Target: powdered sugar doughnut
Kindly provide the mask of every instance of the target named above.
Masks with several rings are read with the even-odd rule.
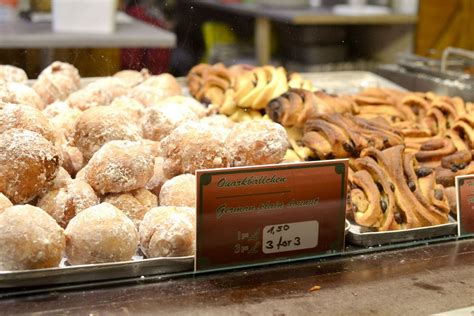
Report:
[[[35,82],[32,87],[38,94],[42,99],[45,104],[49,104],[55,101],[60,100],[66,100],[70,94],[79,89],[79,85],[74,81],[75,79],[66,75],[66,74],[60,72],[58,73],[49,73],[41,75],[38,78]]]
[[[146,213],[152,208],[158,206],[158,200],[156,195],[145,189],[140,189],[124,193],[111,194],[104,197],[103,201],[109,203],[113,205],[122,211],[134,222],[137,227],[143,218]]]
[[[14,205],[11,202],[4,194],[0,193],[0,213],[4,211],[6,209]]]
[[[194,174],[196,170],[201,169],[219,168],[228,167],[230,159],[229,153],[225,145],[225,135],[218,129],[213,128],[204,123],[194,122],[186,122],[175,129],[166,137],[161,142],[162,151],[161,154],[165,159],[164,165],[163,169],[166,177],[171,178],[176,175],[187,173]]]
[[[150,75],[148,69],[144,68],[140,71],[130,70],[123,70],[116,73],[112,76],[114,77],[122,80],[126,86],[130,88],[135,86],[141,83],[151,76]]]
[[[226,140],[226,144],[232,158],[232,166],[246,166],[266,164],[273,164],[280,163],[284,157],[289,144],[286,131],[281,125],[267,120],[260,120],[256,121],[247,121],[236,124],[231,131]]]
[[[112,140],[141,140],[141,130],[129,117],[126,112],[119,111],[109,106],[105,107],[100,107],[92,108],[83,112],[81,116],[77,119],[73,136],[73,143],[81,152],[86,161],[90,159],[94,153],[106,143]]]
[[[39,208],[29,205],[17,205],[6,209],[4,212],[0,213],[0,270],[18,270],[35,269],[57,267],[62,259],[62,254],[65,248],[65,237],[63,229],[45,212]]]
[[[132,119],[136,122],[138,122],[143,115],[145,111],[145,107],[139,102],[136,100],[126,96],[122,96],[115,98],[110,105],[110,106],[120,110],[122,111],[126,111],[129,115],[131,119]]]
[[[4,194],[15,204],[25,203],[33,199],[44,190],[50,186],[58,171],[61,161],[61,154],[55,146],[39,134],[31,131],[19,129],[10,129],[0,135],[0,192]]]
[[[159,196],[162,186],[168,179],[165,177],[163,169],[164,162],[164,158],[162,157],[155,157],[154,164],[154,168],[153,175],[146,185],[145,184],[145,188],[149,190],[155,194],[155,195]]]
[[[157,105],[171,105],[177,108],[181,107],[185,107],[189,109],[195,113],[199,118],[203,118],[207,114],[207,110],[206,107],[195,99],[194,98],[180,95],[175,95],[177,96],[172,96],[165,99],[159,102]]]
[[[41,208],[54,218],[61,227],[65,228],[71,219],[77,214],[86,209],[97,204],[100,202],[93,189],[86,182],[78,180],[72,180],[65,186],[59,189],[53,189],[40,198],[37,204],[37,206]]]
[[[155,141],[147,139],[143,139],[139,142],[141,142],[144,147],[144,148],[148,154],[154,157],[155,157],[159,156],[161,148],[160,143],[159,141]]]
[[[129,91],[128,96],[140,102],[146,106],[151,106],[155,105],[159,102],[169,97],[178,95],[182,95],[182,91],[181,87],[174,77],[168,74],[162,74],[157,76],[153,76],[149,78]]]
[[[7,103],[21,104],[31,106],[40,110],[42,110],[45,106],[44,102],[38,94],[30,87],[24,84],[13,82],[7,82],[2,84],[0,83],[0,101]]]
[[[181,124],[189,120],[198,120],[198,117],[195,112],[186,107],[177,106],[171,103],[167,103],[163,104],[159,104],[147,108],[142,119],[142,128],[143,136],[148,139],[159,141],[168,135],[172,131]]]
[[[125,94],[127,90],[126,86],[120,79],[111,77],[103,78],[91,83],[84,88],[75,92],[68,97],[67,101],[72,107],[77,108],[83,111],[95,107],[108,105],[117,97]]]
[[[42,112],[35,108],[16,104],[4,104],[0,103],[0,133],[12,128],[26,129],[40,134],[51,142],[55,142],[57,139],[57,135],[54,129]]]
[[[85,177],[88,183],[98,192],[102,194],[109,193],[117,193],[130,191],[143,188],[153,175],[153,165],[154,161],[153,157],[149,156],[140,142],[124,141],[111,141],[106,144],[99,150],[93,156],[85,168]]]
[[[3,82],[11,82],[26,83],[28,79],[27,75],[23,69],[14,66],[8,65],[0,65],[0,83]]]
[[[66,254],[68,262],[73,265],[126,261],[131,260],[136,251],[138,243],[138,235],[134,223],[121,211],[109,203],[102,203],[86,209],[75,216],[69,223],[65,231],[66,237]]]
[[[187,207],[175,207],[167,206],[165,207],[157,207],[150,210],[144,217],[140,225],[139,234],[140,232],[140,243],[142,251],[148,258],[157,257],[174,257],[195,255],[195,209]]]
[[[52,184],[50,190],[58,190],[62,188],[64,188],[71,183],[72,179],[70,175],[63,167],[59,167],[55,178],[53,179]]]
[[[80,79],[79,71],[72,65],[65,62],[55,61],[52,63],[44,69],[43,70],[38,77],[38,79],[45,76],[56,75],[60,75],[65,76],[71,79],[77,90],[80,86]]]
[[[167,180],[163,185],[159,197],[160,206],[179,206],[196,207],[196,177],[191,174],[184,174],[171,178],[173,179]]]
[[[66,143],[71,142],[74,131],[75,124],[78,118],[82,115],[82,111],[75,108],[71,108],[67,103],[63,102],[55,102],[47,106],[46,110],[43,110],[43,114],[48,118],[50,123],[54,128],[63,138],[63,142]]]

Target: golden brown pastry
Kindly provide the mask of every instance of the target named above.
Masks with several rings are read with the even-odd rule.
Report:
[[[129,91],[127,95],[132,98],[140,102],[145,106],[152,106],[161,101],[169,97],[173,96],[182,95],[182,91],[181,87],[177,81],[172,75],[168,74],[163,74],[156,76],[152,76],[146,80],[142,83],[136,86]]]
[[[13,82],[6,82],[2,83],[0,80],[0,100],[1,102],[18,104],[31,106],[40,110],[42,110],[45,106],[44,102],[38,94],[30,87],[24,84]]]
[[[38,200],[37,205],[39,207],[45,211],[56,220],[56,221],[61,227],[66,228],[70,220],[77,214],[86,209],[100,203],[99,199],[90,185],[83,181],[79,180],[72,180],[65,186],[61,188],[51,190]]]
[[[127,112],[132,120],[138,123],[145,112],[145,107],[139,102],[138,101],[127,96],[121,96],[114,98],[115,99],[111,102],[110,106],[118,110]]]
[[[93,82],[84,88],[73,93],[67,98],[67,102],[71,107],[76,108],[82,111],[99,106],[103,106],[110,105],[115,98],[123,95],[127,92],[127,88],[121,79],[110,77],[106,77]]]
[[[122,193],[109,194],[103,198],[103,202],[109,203],[113,205],[119,209],[132,220],[137,227],[137,229],[144,216],[151,208],[158,206],[158,199],[156,195],[147,190],[142,188],[140,189],[128,192]]]
[[[159,257],[177,257],[194,255],[195,251],[195,231],[196,227],[195,220],[195,208],[181,207],[164,206],[151,209],[144,217],[139,229],[141,249],[147,258]]]
[[[8,208],[0,213],[0,270],[8,270],[6,271],[18,270],[39,269],[57,267],[61,261],[65,246],[65,237],[63,229],[45,212],[39,208],[29,205],[16,205]]]
[[[224,137],[221,131],[213,128],[204,123],[194,122],[190,121],[180,125],[161,141],[162,150],[161,155],[165,159],[163,168],[165,176],[168,178],[185,173],[189,173],[194,174],[196,170],[228,167],[230,163],[230,158]]]
[[[121,211],[109,203],[102,203],[86,209],[81,212],[70,221],[65,231],[66,237],[66,254],[68,262],[73,265],[112,262],[127,261],[131,260],[137,249],[138,241],[138,235],[134,223]]]
[[[0,192],[10,199],[15,204],[26,203],[32,200],[50,186],[57,173],[61,163],[61,154],[55,146],[39,134],[31,131],[20,129],[10,129],[0,135]]]
[[[65,100],[72,93],[80,88],[80,77],[76,68],[69,64],[61,62],[54,62],[42,71],[35,82],[32,87],[40,96],[47,105],[55,101]]]
[[[141,83],[150,77],[150,73],[149,73],[148,69],[144,68],[140,71],[130,70],[123,70],[118,72],[113,75],[113,77],[120,79],[121,79],[128,88],[131,88]]]
[[[168,179],[165,177],[163,168],[164,164],[164,158],[159,156],[154,158],[154,168],[153,175],[145,186],[145,189],[149,190],[156,195],[159,196],[161,191],[161,188],[163,185]]]
[[[93,187],[95,191],[101,194],[126,192],[142,188],[148,183],[153,174],[153,169],[154,159],[148,154],[140,142],[136,142],[121,140],[115,140],[107,143],[98,150],[92,157],[84,168],[85,172],[84,176],[88,183]]]
[[[76,122],[73,138],[73,145],[77,147],[81,152],[85,160],[88,161],[96,151],[100,149],[104,144],[112,140],[126,140],[137,141],[141,139],[141,130],[137,124],[130,118],[127,112],[117,110],[113,107],[108,106],[104,107],[98,107],[92,108],[83,112]]]
[[[189,174],[183,174],[172,178],[166,181],[161,188],[159,196],[159,200],[160,206],[179,206],[196,207],[196,179],[195,175]]]
[[[257,121],[249,121],[236,124],[232,129],[226,140],[226,145],[230,154],[232,166],[245,166],[280,163],[283,159],[289,146],[288,138],[285,129],[280,125],[270,121],[261,120]]]
[[[0,83],[10,82],[25,83],[26,83],[28,79],[27,75],[23,69],[10,65],[0,65]]]

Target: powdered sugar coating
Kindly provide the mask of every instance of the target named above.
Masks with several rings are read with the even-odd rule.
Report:
[[[93,187],[95,191],[102,194],[109,193],[117,193],[130,191],[143,188],[153,175],[153,169],[154,159],[146,151],[140,142],[122,141],[112,141],[107,143],[99,150],[94,154],[85,168],[85,177],[88,183]]]
[[[144,68],[140,71],[130,70],[123,70],[118,72],[113,75],[113,77],[121,79],[128,88],[131,88],[141,83],[151,76],[150,75],[148,69]]]
[[[67,185],[60,188],[51,190],[38,200],[37,206],[41,208],[53,217],[61,227],[65,228],[70,220],[77,214],[86,209],[100,203],[99,199],[90,185],[83,181],[77,180],[71,180]]]
[[[3,82],[11,82],[26,83],[28,79],[26,72],[22,69],[14,66],[8,65],[0,65],[0,83]]]
[[[187,207],[175,207],[167,206],[165,207],[157,207],[152,209],[146,214],[141,223],[139,231],[141,248],[143,252],[148,258],[157,257],[177,257],[194,255],[195,251],[195,231],[196,227],[195,220],[195,209]]]
[[[112,140],[141,140],[141,129],[131,120],[126,112],[120,111],[109,106],[91,108],[83,112],[81,116],[77,119],[73,136],[73,143],[81,152],[86,161],[90,159],[94,153],[102,147],[106,143]]]
[[[79,109],[83,111],[95,107],[109,105],[115,98],[126,94],[127,88],[120,78],[106,77],[93,82],[84,88],[70,95],[67,100],[71,107]]]
[[[61,114],[62,112],[71,110],[72,109],[68,103],[63,101],[56,101],[48,105],[43,109],[42,113],[49,119]]]
[[[1,104],[0,102],[0,133],[12,128],[26,129],[40,134],[51,142],[55,142],[57,138],[57,135],[54,129],[47,119],[40,110],[32,107],[9,103]]]
[[[71,183],[72,179],[70,175],[63,167],[59,167],[56,176],[53,180],[51,185],[50,190],[58,190],[62,188],[64,188]]]
[[[0,214],[0,270],[21,270],[57,267],[61,260],[65,247],[65,237],[63,229],[45,212],[39,208],[29,205],[17,205],[9,208]]]
[[[0,213],[4,211],[6,209],[14,205],[11,202],[4,194],[0,193]]]
[[[162,104],[158,104],[147,108],[142,119],[142,128],[143,136],[148,139],[159,141],[165,137],[181,124],[189,120],[198,120],[198,117],[195,112],[188,108],[183,106],[177,106],[172,103],[166,103]]]
[[[80,110],[73,108],[65,108],[54,116],[49,119],[50,124],[52,125],[56,132],[62,140],[62,143],[70,143],[73,137],[74,130],[75,124],[78,119],[82,114]],[[58,102],[52,103],[57,104]]]
[[[12,103],[26,105],[42,110],[45,105],[41,97],[37,94],[35,90],[25,84],[14,82],[8,82],[2,83],[0,80],[0,101],[7,103]]]
[[[138,228],[139,225],[145,214],[152,208],[158,206],[158,199],[156,195],[147,190],[142,188],[140,189],[124,193],[110,194],[104,197],[102,201],[109,203],[113,205],[122,211],[131,219]]]
[[[149,190],[155,194],[155,195],[159,196],[162,186],[168,179],[165,177],[163,169],[164,159],[163,157],[155,157],[154,164],[154,169],[152,178],[151,178],[145,186],[145,188]]]
[[[56,75],[62,75],[67,77],[71,79],[77,90],[80,86],[80,79],[79,71],[72,65],[65,62],[55,61],[45,68],[43,70],[38,77],[39,79],[45,76]]]
[[[163,169],[166,177],[171,178],[176,175],[187,173],[194,174],[196,170],[202,169],[221,168],[228,167],[230,160],[229,152],[225,145],[225,135],[218,129],[213,128],[204,123],[194,122],[188,121],[175,129],[166,137],[161,142],[162,151],[161,154],[165,160]]]
[[[227,138],[226,144],[232,158],[232,166],[246,166],[266,164],[276,164],[282,161],[289,146],[288,137],[286,131],[280,124],[265,120],[258,120],[254,121],[247,121],[236,124],[231,131]]]
[[[38,94],[42,99],[45,104],[49,104],[59,100],[66,100],[70,94],[77,90],[79,87],[72,78],[68,76],[61,73],[55,74],[47,74],[39,76],[35,82],[32,87]]]
[[[81,153],[77,147],[76,147],[65,145],[61,146],[63,158],[62,166],[71,176],[75,176],[76,175],[78,171],[82,169],[84,165],[84,161],[82,153]]]
[[[127,96],[120,96],[116,98],[115,98],[110,105],[110,106],[120,110],[125,111],[129,114],[130,118],[137,122],[138,122],[143,115],[145,111],[145,107],[139,102],[138,101]]]
[[[58,171],[61,161],[61,154],[55,146],[39,134],[31,131],[20,129],[10,129],[0,135],[0,191],[11,200],[13,204],[25,203],[33,199],[50,186]]]
[[[173,96],[182,95],[182,91],[181,87],[177,81],[172,75],[166,74],[162,74],[157,76],[152,76],[140,84],[131,89],[128,93],[128,96],[140,102],[146,106],[152,106],[169,97]]]
[[[183,174],[172,178],[168,180],[163,184],[159,197],[160,206],[179,206],[196,207],[196,179],[195,175],[189,174]]]
[[[209,125],[215,127],[225,128],[230,130],[235,124],[236,123],[231,120],[225,115],[219,114],[215,114],[217,115],[212,115],[204,117],[199,121]]]
[[[158,105],[165,105],[169,104],[175,107],[176,108],[183,107],[187,108],[195,113],[199,118],[203,118],[207,114],[207,110],[205,106],[195,99],[194,98],[181,95],[175,95],[177,96],[172,96],[165,99],[159,102]]]
[[[134,223],[121,211],[109,203],[102,203],[86,209],[75,216],[69,223],[65,231],[66,235],[66,254],[68,262],[73,265],[124,261],[131,260],[136,251],[138,243],[138,235]]]

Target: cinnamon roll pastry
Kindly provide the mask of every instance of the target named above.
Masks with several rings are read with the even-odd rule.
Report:
[[[428,101],[426,100],[421,96],[414,94],[409,94],[402,98],[401,101],[401,107],[406,108],[404,109],[409,109],[412,114],[410,118],[408,119],[415,120],[419,117],[424,117],[429,109],[430,109],[430,105]]]
[[[456,132],[459,136],[465,142],[469,148],[473,149],[474,147],[474,131],[468,119],[465,116],[456,121],[452,127],[453,132]]]
[[[401,213],[406,228],[413,228],[441,224],[446,223],[448,219],[446,214],[440,211],[433,212],[433,210],[425,207],[417,198],[413,193],[417,189],[416,184],[407,183],[404,168],[404,158],[403,156],[404,146],[396,146],[380,151],[374,148],[368,148],[361,153],[361,157],[371,157],[376,161],[387,176],[388,180],[393,184],[396,204]]]
[[[419,151],[416,154],[416,159],[421,162],[434,162],[432,161],[439,162],[444,157],[449,155],[455,152],[456,148],[450,138],[433,138],[421,144]]]
[[[379,192],[377,186],[369,173],[365,170],[361,170],[354,173],[352,181],[352,184],[356,187],[350,191],[350,199],[352,206],[353,214],[355,222],[362,226],[380,228],[383,218],[383,212],[381,208],[381,201]]]

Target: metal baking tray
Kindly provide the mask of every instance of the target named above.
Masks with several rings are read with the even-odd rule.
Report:
[[[402,230],[379,232],[366,231],[368,229],[352,222],[347,237],[347,239],[351,244],[366,247],[371,247],[413,241],[453,235],[457,234],[457,223],[453,218],[449,217],[449,222],[445,224]]]
[[[156,258],[144,259],[121,262],[57,267],[53,268],[32,270],[14,271],[0,271],[0,290],[6,289],[32,287],[50,286],[62,284],[67,284],[128,278],[181,272],[192,271],[194,267],[194,256],[186,256],[188,257]]]

